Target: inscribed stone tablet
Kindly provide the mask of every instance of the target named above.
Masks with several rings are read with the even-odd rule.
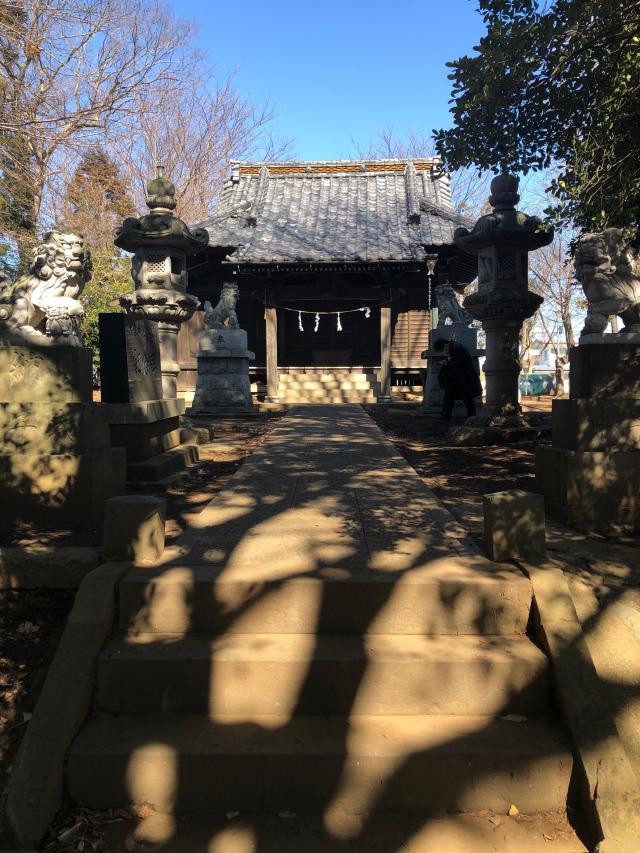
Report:
[[[159,349],[156,324],[139,317],[115,314],[101,314],[99,323],[100,339],[102,401],[110,403],[131,403],[158,399],[162,399],[162,385]]]

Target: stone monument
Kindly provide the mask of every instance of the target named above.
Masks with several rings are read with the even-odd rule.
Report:
[[[176,206],[175,187],[163,174],[163,169],[159,165],[156,178],[147,184],[147,202],[150,212],[140,218],[127,218],[116,232],[115,245],[134,254],[131,272],[135,287],[134,292],[120,298],[120,302],[127,313],[135,314],[157,323],[160,349],[163,391],[164,399],[174,399],[177,395],[177,377],[180,370],[177,355],[177,337],[181,323],[190,318],[198,305],[197,297],[186,293],[187,282],[186,257],[205,250],[209,239],[206,229],[190,230],[186,224],[172,213]]]
[[[612,228],[598,234],[586,234],[578,243],[575,259],[576,275],[588,299],[587,316],[578,345],[570,350],[570,398],[553,401],[552,428],[552,446],[538,446],[536,456],[536,483],[544,498],[547,512],[573,527],[605,531],[638,530],[640,522],[640,260],[629,248],[620,229]],[[603,334],[611,314],[619,314],[626,324],[618,334]]]
[[[112,443],[125,447],[127,455],[127,478],[130,483],[157,483],[176,474],[198,459],[198,449],[192,445],[181,446],[180,416],[184,410],[184,401],[180,399],[163,399],[157,324],[138,314],[111,313],[100,315],[101,388],[103,400],[107,408]]]
[[[503,173],[492,180],[490,202],[494,211],[481,217],[472,229],[458,228],[454,233],[454,241],[465,252],[478,255],[478,290],[465,298],[464,305],[476,320],[480,320],[486,335],[486,359],[484,366],[486,381],[486,400],[482,414],[468,420],[466,425],[490,426],[514,426],[519,423],[518,380],[521,369],[519,359],[519,336],[523,321],[535,313],[543,298],[528,290],[528,252],[551,243],[554,230],[545,227],[538,217],[530,216],[516,210],[518,200],[518,178]]]
[[[3,506],[0,527],[7,530],[20,520],[43,526],[77,528],[101,528],[105,500],[125,492],[125,451],[111,446],[106,407],[92,401],[92,353],[82,346],[78,322],[84,312],[77,298],[91,276],[91,261],[82,236],[51,231],[34,251],[29,272],[14,284],[5,278],[0,283],[0,502]]]
[[[460,343],[470,352],[478,369],[478,358],[484,355],[484,350],[479,350],[477,340],[478,330],[470,326],[473,320],[470,313],[460,304],[456,290],[450,282],[438,283],[435,289],[435,297],[438,310],[438,325],[429,332],[429,349],[421,353],[421,358],[427,359],[427,367],[424,384],[422,408],[423,413],[438,415],[442,412],[444,390],[439,386],[438,377],[440,368],[447,357],[447,353],[435,351],[436,340],[443,339]]]
[[[106,313],[99,316],[99,334],[101,353],[101,398],[104,403],[136,403],[145,401],[162,399],[162,380],[157,325],[138,315],[127,315],[120,313]]]
[[[249,361],[255,358],[254,353],[247,349],[247,332],[240,328],[235,310],[238,298],[238,286],[233,283],[223,283],[220,298],[215,307],[206,301],[204,319],[206,327],[199,335],[198,365],[196,386],[192,406],[188,411],[188,415],[223,414],[239,412],[253,413],[254,409],[251,395],[249,375]]]

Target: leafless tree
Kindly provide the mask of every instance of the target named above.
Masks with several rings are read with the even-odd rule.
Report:
[[[392,127],[388,126],[380,130],[376,139],[366,145],[352,139],[353,146],[358,157],[362,159],[403,159],[432,157],[435,153],[431,136],[409,131],[405,137],[398,136]],[[450,175],[452,202],[457,212],[470,218],[476,217],[485,212],[488,202],[490,177],[471,166],[467,168],[458,170]]]
[[[129,177],[130,186],[139,208],[144,204],[144,185],[160,162],[165,168],[165,172],[175,184],[178,204],[175,212],[189,223],[195,223],[208,215],[217,201],[229,160],[253,157],[260,159],[279,159],[288,151],[289,143],[274,141],[269,129],[274,111],[268,106],[258,107],[236,91],[230,78],[214,86],[209,86],[195,74],[182,87],[178,97],[166,97],[165,92],[159,91],[152,109],[141,109],[129,132],[119,134],[112,142],[112,151]]]
[[[0,57],[2,76],[2,93],[0,99],[0,136],[20,144],[13,146],[18,155],[4,167],[28,171],[32,186],[29,219],[34,224],[39,222],[49,180],[67,165],[69,151],[79,151],[130,118],[147,94],[159,86],[168,91],[177,91],[180,81],[189,70],[191,58],[185,48],[191,34],[191,26],[172,17],[161,4],[151,0],[3,0],[3,14],[0,18]]]
[[[3,189],[20,198],[27,239],[33,239],[38,228],[55,217],[68,183],[84,153],[97,145],[110,154],[131,182],[130,192],[140,197],[144,181],[153,175],[155,163],[161,160],[178,185],[182,214],[197,219],[207,213],[218,190],[225,159],[269,146],[268,124],[273,111],[255,107],[236,92],[230,80],[219,82],[204,56],[192,49],[194,26],[173,16],[160,0],[0,0],[0,141],[3,151],[0,173]],[[4,215],[0,230],[11,232],[11,222]],[[15,198],[4,208],[15,209]]]

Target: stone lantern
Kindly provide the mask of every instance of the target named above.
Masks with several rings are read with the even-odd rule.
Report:
[[[163,395],[166,400],[177,397],[177,377],[180,369],[177,356],[177,336],[181,323],[190,318],[198,305],[197,297],[186,293],[187,281],[186,258],[201,251],[208,245],[208,235],[205,229],[190,230],[186,224],[172,213],[176,206],[174,185],[163,176],[163,169],[159,165],[156,177],[147,184],[147,204],[150,212],[140,218],[127,218],[116,232],[115,245],[134,254],[131,271],[136,291],[120,298],[120,303],[128,313],[141,315],[157,323],[160,349]]]
[[[481,417],[484,423],[499,422],[503,417],[519,416],[518,381],[520,371],[519,352],[519,338],[523,321],[533,315],[543,301],[540,296],[528,290],[528,252],[549,244],[553,238],[553,229],[544,226],[540,218],[517,211],[515,207],[520,198],[518,194],[518,177],[502,174],[492,179],[490,201],[494,211],[481,217],[470,232],[467,228],[458,228],[454,233],[455,243],[465,252],[478,255],[478,291],[465,297],[464,304],[475,320],[480,320],[486,335],[486,360],[484,366],[486,381],[486,403]]]

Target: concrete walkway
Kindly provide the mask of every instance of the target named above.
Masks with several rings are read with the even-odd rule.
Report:
[[[156,567],[131,569],[118,586],[119,634],[107,644],[98,663],[97,714],[83,729],[68,758],[68,787],[76,802],[97,809],[148,803],[165,816],[141,821],[134,834],[168,846],[157,849],[222,853],[303,849],[329,851],[411,850],[442,853],[541,849],[577,853],[585,849],[562,818],[573,763],[567,741],[551,710],[548,661],[525,635],[531,607],[531,584],[517,569],[488,561],[359,406],[300,406],[285,418]],[[521,813],[553,812],[555,817],[521,822],[506,815],[513,803]],[[436,815],[458,812],[474,814],[435,822]],[[180,817],[196,812],[198,822]],[[241,826],[228,824],[240,814]]]

